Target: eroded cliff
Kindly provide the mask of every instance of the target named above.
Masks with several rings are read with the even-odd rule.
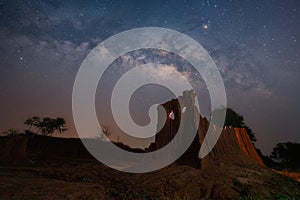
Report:
[[[256,151],[249,137],[246,129],[242,128],[226,127],[222,129],[222,133],[217,143],[209,154],[204,159],[199,159],[198,154],[207,132],[209,126],[209,122],[206,118],[201,116],[195,106],[195,100],[194,102],[195,94],[191,91],[185,91],[183,96],[165,103],[159,109],[159,121],[162,122],[166,119],[165,123],[162,129],[156,134],[155,143],[151,145],[151,150],[154,151],[161,148],[169,143],[174,137],[179,132],[183,130],[195,131],[197,133],[189,148],[187,150],[176,162],[179,164],[189,165],[198,168],[205,168],[214,165],[218,165],[229,164],[230,162],[239,163],[255,163],[261,165],[265,165]],[[173,151],[175,152],[176,150],[185,140],[184,136],[189,133],[185,132],[175,143]],[[188,121],[183,124],[190,127],[187,129],[179,129],[181,119],[182,115],[185,115],[183,119]],[[174,114],[173,118],[169,117],[170,113]],[[168,115],[164,114],[163,107]],[[198,128],[195,122],[199,121]],[[157,128],[162,126],[160,123]]]

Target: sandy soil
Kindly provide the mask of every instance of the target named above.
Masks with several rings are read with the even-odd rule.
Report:
[[[0,165],[0,199],[300,199],[300,183],[266,168],[253,164],[245,163],[217,166],[203,170],[196,169],[186,166],[179,166],[174,164],[166,168],[154,172],[143,174],[135,174],[123,173],[109,168],[94,160],[80,160],[61,158],[53,159],[46,159],[31,157],[30,162],[18,166]]]

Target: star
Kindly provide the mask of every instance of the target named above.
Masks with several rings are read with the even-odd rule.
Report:
[[[205,24],[201,27],[203,27],[203,29],[207,30],[209,28],[207,24]]]

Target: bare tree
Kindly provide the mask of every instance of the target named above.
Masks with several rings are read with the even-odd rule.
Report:
[[[109,137],[111,134],[111,132],[108,126],[101,126],[102,130],[102,133],[100,133],[100,139],[104,141],[105,141],[110,138]]]

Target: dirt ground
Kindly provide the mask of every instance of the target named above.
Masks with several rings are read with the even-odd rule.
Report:
[[[49,159],[34,158],[32,157],[29,162],[18,166],[0,165],[0,199],[117,199],[115,200],[124,199],[300,199],[300,183],[266,168],[253,164],[246,163],[217,166],[203,170],[193,168],[186,166],[179,166],[174,164],[166,168],[154,172],[143,174],[132,174],[120,172],[109,168],[94,160],[79,160],[63,158]]]

